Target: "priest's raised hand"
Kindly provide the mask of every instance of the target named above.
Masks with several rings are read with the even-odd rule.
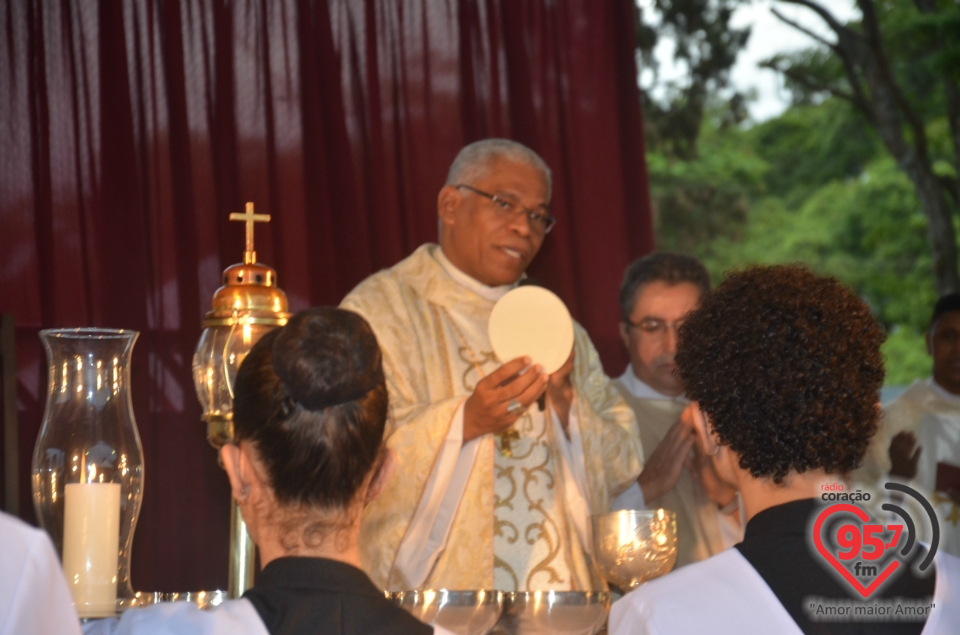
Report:
[[[471,396],[466,401],[464,407],[463,442],[466,443],[485,434],[500,432],[510,427],[520,418],[530,405],[542,395],[546,387],[549,376],[545,374],[539,364],[531,366],[529,357],[522,357],[508,362],[479,381]]]

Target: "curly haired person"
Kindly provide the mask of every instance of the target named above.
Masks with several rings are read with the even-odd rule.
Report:
[[[824,483],[842,482],[860,463],[877,428],[877,398],[884,375],[880,346],[885,336],[865,303],[835,279],[817,276],[799,265],[754,267],[731,274],[682,324],[675,360],[688,397],[699,404],[694,416],[701,451],[710,457],[720,478],[740,491],[747,521],[744,540],[733,548],[644,585],[612,606],[610,635],[661,633],[924,633],[956,632],[960,619],[960,560],[940,552],[924,574],[911,564],[925,555],[926,548],[917,545],[904,564],[865,601],[812,546],[812,522],[823,509],[820,499]],[[809,609],[815,598],[822,603],[935,605],[927,614],[911,621],[826,621]]]

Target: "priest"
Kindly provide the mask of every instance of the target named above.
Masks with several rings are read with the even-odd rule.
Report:
[[[438,196],[439,244],[425,244],[400,263],[365,280],[344,299],[342,307],[361,313],[373,327],[382,350],[391,414],[385,433],[386,444],[398,454],[396,472],[382,496],[365,510],[361,538],[363,566],[376,583],[393,590],[424,588],[531,590],[590,590],[604,587],[590,563],[590,514],[608,511],[611,499],[635,481],[641,469],[641,447],[633,414],[603,373],[598,356],[585,331],[577,324],[574,349],[566,365],[550,376],[528,359],[501,360],[493,353],[486,330],[493,304],[520,282],[555,221],[550,211],[551,173],[541,158],[527,147],[508,140],[490,139],[470,144],[459,153]]]

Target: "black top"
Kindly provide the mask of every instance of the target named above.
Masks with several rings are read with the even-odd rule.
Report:
[[[284,557],[270,562],[256,578],[254,587],[242,595],[252,603],[271,635],[431,635],[434,630],[385,598],[383,591],[377,589],[364,572],[348,564],[329,559],[308,557]]]
[[[802,631],[807,634],[852,635],[920,634],[926,621],[841,622],[812,621],[804,608],[812,597],[828,599],[863,601],[863,597],[847,584],[841,584],[827,562],[813,548],[808,538],[812,520],[822,509],[815,499],[806,499],[769,508],[757,514],[746,525],[744,541],[735,546],[748,562],[755,568]],[[869,597],[870,602],[883,598],[924,599],[926,604],[931,603],[935,585],[935,575],[917,576],[915,565],[926,555],[926,549],[918,545],[903,563],[903,572],[893,581]],[[932,564],[925,574],[934,573]]]

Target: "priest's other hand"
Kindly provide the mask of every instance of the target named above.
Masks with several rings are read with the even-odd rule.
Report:
[[[893,437],[889,449],[889,455],[891,462],[890,475],[910,480],[916,477],[918,469],[918,462],[922,449],[917,443],[915,435],[908,431],[902,431]]]
[[[565,432],[569,436],[569,412],[573,402],[574,390],[570,379],[574,365],[575,349],[561,368],[549,376],[546,392],[551,406],[561,422]]]
[[[517,421],[527,409],[544,391],[549,379],[539,364],[530,367],[530,358],[524,357],[508,362],[479,381],[474,391],[466,401],[464,407],[464,419],[463,442],[465,443],[485,434],[503,431]],[[509,406],[515,400],[521,407],[510,410]]]
[[[664,438],[649,457],[638,479],[645,501],[649,503],[672,490],[675,486],[684,467],[688,456],[695,442],[696,433],[691,420],[685,420],[682,416],[668,431]]]

